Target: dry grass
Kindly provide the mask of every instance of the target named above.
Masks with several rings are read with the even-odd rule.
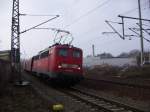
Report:
[[[105,75],[113,75],[119,72],[117,71],[120,71],[120,68],[119,67],[115,67],[107,65],[98,65],[96,66],[95,66],[92,68],[91,69],[87,68],[84,69],[84,73],[87,75],[94,74],[103,75],[107,76]]]
[[[11,71],[11,67],[9,62],[2,60],[0,60],[0,112],[48,112],[49,110],[49,106],[48,102],[44,100],[33,90],[31,86],[21,87],[14,86],[14,84],[9,82],[12,81],[12,82],[16,80],[18,75],[14,73],[12,75]]]
[[[96,66],[92,68],[85,68],[84,71],[85,77],[92,78],[97,78],[95,79],[102,78],[113,77],[128,78],[150,78],[150,66],[138,67],[127,67],[129,66],[124,67],[120,68],[122,67],[115,67],[107,65],[98,65],[100,66]]]
[[[132,67],[125,69],[127,70],[121,70],[123,71],[119,72],[118,76],[126,78],[135,78],[133,79],[137,78],[141,78],[139,79],[146,78],[150,78],[150,66],[145,66],[143,67]]]

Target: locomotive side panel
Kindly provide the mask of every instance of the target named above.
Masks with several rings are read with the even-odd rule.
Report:
[[[34,72],[38,72],[39,59],[39,55],[33,57],[32,70]]]
[[[41,53],[39,59],[38,68],[38,72],[41,73],[46,74],[48,71],[48,64],[49,60],[48,59],[49,51],[44,51],[46,52]]]
[[[49,55],[48,59],[49,59],[48,63],[48,67],[50,74],[54,71],[55,71],[56,67],[56,60],[57,62],[56,57],[56,51],[55,47],[51,48],[49,51]]]

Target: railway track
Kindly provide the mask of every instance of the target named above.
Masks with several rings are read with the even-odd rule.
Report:
[[[116,102],[105,99],[93,94],[86,91],[87,92],[77,89],[79,88],[70,88],[70,90],[62,90],[60,91],[72,97],[77,99],[79,101],[86,103],[86,104],[91,106],[94,110],[98,111],[109,112],[143,112],[145,111],[139,110],[137,109],[123,104]]]
[[[133,80],[125,82],[124,80],[120,80],[122,81],[118,80],[115,81],[109,80],[96,79],[92,79],[86,78],[85,79],[85,80],[89,81],[87,80],[96,82],[100,83],[98,82],[105,83],[115,85],[117,85],[129,87],[137,88],[150,89],[150,85],[146,84],[148,85],[144,84],[142,84],[136,83],[138,84],[133,83]],[[138,82],[138,81],[137,80],[137,82]]]
[[[50,102],[54,104],[60,102],[66,107],[65,110],[65,112],[101,112],[145,112],[140,110],[139,110],[123,104],[121,104],[117,102],[112,101],[104,99],[105,98],[100,98],[99,96],[94,94],[95,93],[90,93],[90,91],[85,91],[79,88],[51,88],[51,86],[46,83],[45,83],[42,81],[37,80],[37,78],[28,75],[28,77],[27,78],[31,80],[33,88],[40,93],[41,96],[45,98],[43,99],[48,99]]]
[[[149,110],[150,89],[150,82],[147,81],[147,82],[143,80],[144,81],[134,80],[132,78],[132,80],[114,79],[115,80],[111,79],[106,79],[100,80],[96,79],[92,80],[94,79],[86,79],[79,85],[86,87],[97,90],[98,91],[102,90],[105,91],[112,92],[117,97],[121,99],[123,97],[125,97],[131,99],[131,101],[130,101],[123,99],[123,103],[126,103],[132,105],[137,108],[141,108],[143,110],[147,110],[145,111]],[[143,101],[146,103],[144,104],[143,104],[140,102],[137,101]],[[136,99],[136,102],[132,100]],[[122,103],[122,100],[121,101]]]

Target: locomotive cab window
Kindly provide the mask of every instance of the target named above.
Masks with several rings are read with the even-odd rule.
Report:
[[[48,57],[49,51],[46,51],[42,53],[40,57],[41,58],[43,58]]]
[[[73,53],[73,57],[78,58],[82,57],[81,56],[81,52],[77,50],[74,50]]]
[[[38,60],[39,59],[39,55],[35,56],[34,55],[34,60]]]
[[[66,49],[59,49],[58,54],[60,55],[58,56],[63,56],[64,57],[68,56],[68,50]]]

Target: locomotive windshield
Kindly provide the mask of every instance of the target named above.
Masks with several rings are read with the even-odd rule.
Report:
[[[62,48],[58,50],[58,55],[64,57],[71,56],[75,58],[80,58],[81,56],[81,51],[80,50],[72,49],[71,50],[64,48]]]
[[[73,57],[78,58],[82,57],[81,56],[81,52],[77,50],[73,51]]]
[[[63,56],[64,57],[68,56],[68,50],[66,49],[59,49],[59,56]]]

